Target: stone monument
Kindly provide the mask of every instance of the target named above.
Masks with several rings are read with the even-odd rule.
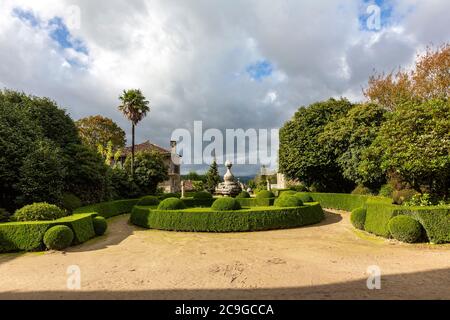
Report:
[[[227,168],[227,171],[224,177],[224,182],[220,183],[216,189],[216,194],[230,197],[234,197],[238,195],[243,190],[238,182],[236,182],[235,178],[231,171],[232,165],[233,164],[229,161],[228,160],[225,164]]]

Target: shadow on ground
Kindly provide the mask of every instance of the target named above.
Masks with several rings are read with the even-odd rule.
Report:
[[[300,287],[264,289],[242,289],[168,290],[103,291],[81,292],[70,291],[32,292],[27,293],[11,292],[0,292],[0,299],[20,299],[41,299],[46,300],[61,299],[114,300],[118,299],[141,300],[145,299],[160,300],[260,300],[272,299],[283,300],[325,299],[330,300],[339,299],[352,300],[375,299],[450,299],[450,268],[424,272],[383,276],[381,282],[381,290],[368,290],[366,284],[366,279],[334,284]]]

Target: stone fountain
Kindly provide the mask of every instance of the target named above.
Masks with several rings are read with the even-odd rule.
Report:
[[[224,182],[220,183],[216,189],[215,193],[218,195],[233,197],[237,196],[242,190],[241,185],[236,181],[234,176],[231,171],[232,165],[233,164],[229,161],[228,160],[225,164],[227,168],[227,172],[224,176]]]

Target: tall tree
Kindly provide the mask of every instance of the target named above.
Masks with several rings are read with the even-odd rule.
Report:
[[[108,145],[111,141],[112,153],[124,147],[125,147],[126,139],[125,133],[112,119],[97,115],[84,118],[75,122],[78,129],[79,135],[83,143],[94,150],[98,150],[100,146],[103,150],[108,148]]]
[[[129,90],[124,90],[122,95],[119,98],[122,104],[118,108],[124,115],[132,124],[132,148],[130,170],[131,168],[131,176],[134,177],[134,170],[135,148],[135,128],[138,123],[143,120],[147,114],[150,110],[149,103],[139,89],[133,89]]]
[[[214,159],[206,175],[206,188],[210,193],[214,193],[216,188],[220,182],[220,177],[219,175],[217,162],[215,158]]]

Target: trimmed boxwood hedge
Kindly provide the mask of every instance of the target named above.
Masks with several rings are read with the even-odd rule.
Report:
[[[129,213],[131,212],[133,207],[138,203],[140,199],[132,199],[130,200],[121,200],[101,203],[80,208],[74,211],[77,213],[88,213],[101,216],[107,219],[119,215]]]
[[[43,241],[48,250],[61,250],[65,249],[70,246],[74,238],[73,231],[68,227],[64,225],[60,225],[49,228],[44,235]]]
[[[287,194],[282,196],[281,196],[277,199],[276,200],[274,204],[275,207],[294,207],[303,206],[303,202],[297,197],[294,195]]]
[[[145,196],[141,198],[137,204],[137,205],[144,206],[155,206],[159,205],[160,201],[157,196],[153,196],[149,195],[151,196]]]
[[[226,211],[239,210],[241,209],[241,205],[236,199],[232,198],[220,198],[215,201],[211,207],[212,210],[217,211]]]
[[[351,217],[350,218],[352,225],[356,228],[361,230],[365,230],[365,223],[367,210],[365,208],[361,207],[361,208],[354,209],[351,213]]]
[[[240,203],[242,207],[262,207],[273,206],[276,199],[277,198],[236,198],[236,200]]]
[[[408,243],[414,243],[418,241],[421,237],[422,233],[422,227],[420,223],[411,217],[403,215],[394,217],[390,220],[388,225],[391,235],[397,240]]]
[[[257,231],[292,228],[319,223],[324,219],[324,213],[319,203],[308,204],[308,205],[296,208],[286,208],[266,207],[245,209],[238,211],[215,211],[211,209],[201,208],[169,211],[152,209],[147,207],[134,207],[131,216],[131,222],[136,225],[147,228],[171,231],[198,232],[236,232]]]
[[[350,212],[357,208],[364,207],[366,203],[370,199],[377,199],[382,202],[388,204],[392,203],[392,200],[387,198],[364,195],[341,194],[337,193],[309,193],[299,192],[298,195],[301,196],[308,196],[312,197],[313,201],[320,202],[322,207],[348,211]]]
[[[158,207],[158,210],[173,210],[184,209],[186,208],[186,204],[181,200],[177,198],[167,198],[160,203]]]

